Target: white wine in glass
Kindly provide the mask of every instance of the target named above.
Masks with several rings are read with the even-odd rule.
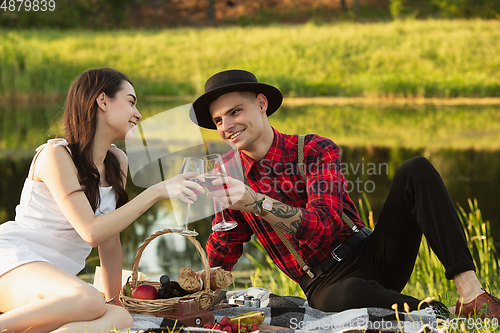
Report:
[[[182,174],[193,172],[201,176],[204,171],[204,161],[199,158],[190,157],[186,157],[183,161],[180,172]],[[187,209],[185,219],[184,227],[182,230],[174,229],[173,231],[180,234],[190,236],[196,236],[199,234],[195,231],[189,230],[187,224],[188,226],[189,213],[191,204],[187,204]],[[196,178],[190,178],[186,180],[202,185],[202,181]],[[197,191],[191,188],[195,193],[196,195],[200,194]]]

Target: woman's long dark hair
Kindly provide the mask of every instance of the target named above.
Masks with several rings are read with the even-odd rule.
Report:
[[[72,158],[77,169],[80,183],[85,194],[95,213],[100,204],[100,195],[99,191],[100,175],[98,170],[93,161],[92,145],[94,140],[97,124],[97,117],[98,105],[96,99],[103,91],[109,98],[114,98],[125,80],[131,84],[133,84],[127,76],[115,70],[107,68],[89,70],[79,75],[73,82],[69,90],[64,111],[65,138],[68,142],[72,153]],[[128,196],[124,188],[124,175],[117,157],[108,150],[104,163],[106,174],[106,181],[116,190],[117,208],[128,202]]]

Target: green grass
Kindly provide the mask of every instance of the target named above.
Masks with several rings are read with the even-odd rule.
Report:
[[[127,30],[100,32],[81,30],[65,32],[53,30],[4,30],[0,32],[0,94],[6,98],[36,97],[45,98],[65,93],[74,77],[88,68],[105,66],[117,68],[129,75],[136,84],[139,95],[195,96],[202,92],[205,80],[215,72],[230,68],[241,68],[253,71],[260,80],[278,86],[286,96],[445,97],[477,97],[500,96],[500,42],[500,22],[492,20],[408,20],[380,23],[357,23],[286,25],[263,27],[182,28],[158,30]]]

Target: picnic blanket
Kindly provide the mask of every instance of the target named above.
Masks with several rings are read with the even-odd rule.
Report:
[[[439,328],[438,321],[433,311],[429,308],[407,313],[379,308],[367,308],[353,309],[335,313],[320,311],[309,306],[306,300],[300,297],[275,295],[262,288],[251,288],[243,290],[225,292],[223,303],[243,295],[250,295],[261,300],[261,308],[255,308],[243,306],[219,309],[212,311],[218,323],[225,316],[234,316],[256,310],[264,311],[266,316],[264,324],[282,327],[285,329],[272,330],[273,333],[307,333],[356,332],[394,332],[398,331],[411,332],[444,332],[444,328]],[[167,319],[143,315],[132,315],[134,319],[134,326],[129,332],[161,332],[161,327],[172,327],[174,322]],[[191,327],[181,327],[178,322],[175,328],[181,328],[180,332],[218,332],[213,330]]]

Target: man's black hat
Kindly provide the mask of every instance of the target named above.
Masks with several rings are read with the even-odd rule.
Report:
[[[259,83],[255,75],[247,71],[241,70],[227,70],[214,75],[207,80],[205,86],[205,93],[196,100],[190,110],[190,118],[196,124],[202,127],[210,129],[217,129],[213,121],[209,111],[209,107],[212,102],[223,94],[238,91],[242,92],[247,91],[264,94],[268,100],[268,108],[266,113],[269,117],[272,114],[279,108],[282,103],[283,97],[280,91],[273,86],[267,84]]]

